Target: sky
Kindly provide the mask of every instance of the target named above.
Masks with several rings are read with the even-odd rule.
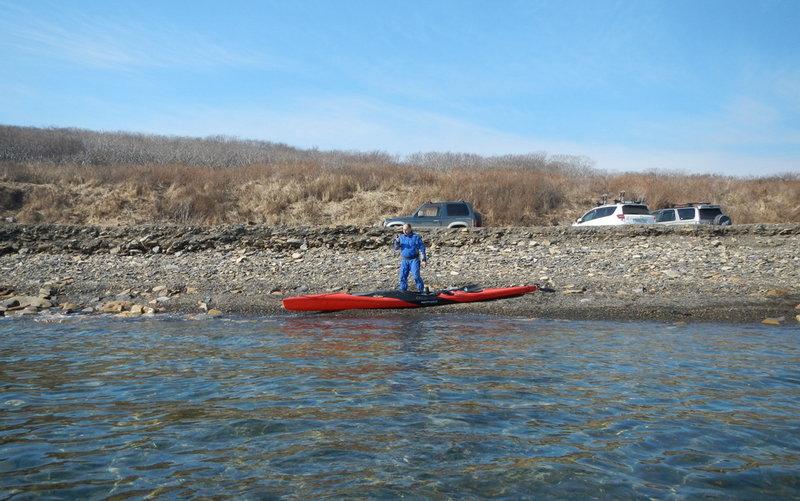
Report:
[[[534,153],[586,157],[595,168],[612,172],[665,172],[759,177],[800,171],[800,0],[457,0],[58,0],[0,0],[0,125],[58,127],[190,137],[225,136],[282,143],[305,149],[381,152],[400,156],[423,152],[469,153],[485,156]]]

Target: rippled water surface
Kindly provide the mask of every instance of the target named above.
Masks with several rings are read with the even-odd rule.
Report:
[[[567,322],[443,314],[415,315],[395,311],[377,317],[317,316],[191,320],[74,319],[64,324],[12,318],[0,320],[0,499],[166,499],[189,498],[291,499],[325,498],[406,499],[777,499],[800,498],[800,335],[798,327]]]

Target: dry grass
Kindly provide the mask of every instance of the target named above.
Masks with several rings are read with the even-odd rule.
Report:
[[[200,225],[258,223],[281,225],[377,224],[386,217],[407,215],[426,200],[468,200],[483,214],[485,224],[493,226],[519,226],[569,224],[606,193],[612,199],[625,190],[627,199],[643,198],[653,210],[680,202],[707,201],[723,205],[736,223],[800,223],[800,174],[761,178],[742,178],[641,173],[610,174],[592,169],[589,159],[540,153],[494,157],[449,153],[420,153],[402,160],[380,152],[352,152],[300,150],[281,144],[216,137],[201,139],[96,132],[74,129],[43,129],[0,126],[0,216],[28,223],[63,223],[109,225],[169,222]]]
[[[707,201],[723,204],[736,223],[800,223],[800,176],[746,179],[717,176],[671,176],[656,174],[597,174],[576,177],[568,173],[509,168],[465,168],[438,170],[394,164],[365,163],[332,168],[306,162],[294,164],[258,164],[226,168],[177,165],[154,166],[0,165],[0,210],[4,217],[15,217],[19,222],[115,225],[163,222],[200,225],[258,223],[281,225],[375,224],[387,217],[408,214],[425,200],[469,200],[484,214],[485,224],[493,226],[520,226],[568,224],[607,192],[612,199],[625,190],[627,199],[644,198],[652,210],[686,201]]]

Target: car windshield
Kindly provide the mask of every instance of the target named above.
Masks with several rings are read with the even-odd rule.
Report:
[[[643,205],[623,205],[622,210],[622,214],[643,215],[649,215],[650,212],[647,206]]]

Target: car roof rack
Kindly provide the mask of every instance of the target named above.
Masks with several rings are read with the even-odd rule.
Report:
[[[641,204],[645,201],[643,199],[629,200],[625,200],[625,191],[620,191],[620,199],[614,199],[613,202],[615,204]],[[601,200],[597,202],[597,206],[608,205],[608,193],[603,194]]]
[[[687,202],[686,203],[672,204],[671,207],[672,208],[693,207],[698,206],[703,206],[714,205],[709,202]]]

